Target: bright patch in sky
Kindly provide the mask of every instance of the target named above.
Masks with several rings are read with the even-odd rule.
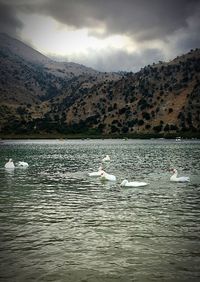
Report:
[[[39,51],[45,54],[52,54],[60,56],[71,56],[81,54],[88,54],[92,52],[92,50],[97,51],[109,49],[121,49],[130,52],[134,51],[136,48],[131,40],[126,36],[120,35],[116,35],[110,36],[106,38],[99,38],[89,35],[89,30],[85,28],[81,29],[73,29],[67,26],[61,24],[51,18],[38,15],[29,15],[21,14],[20,17],[24,25],[21,34],[22,39],[28,41]],[[99,29],[96,31],[99,32]]]

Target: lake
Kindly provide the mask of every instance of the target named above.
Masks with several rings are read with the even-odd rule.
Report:
[[[0,147],[0,205],[1,209],[0,218],[0,280],[5,282],[16,281],[61,281],[99,282],[124,281],[199,281],[200,277],[200,140],[184,140],[180,141],[160,139],[151,140],[25,140],[7,141],[1,140]],[[105,171],[118,177],[116,182],[103,182],[98,178],[89,177],[88,172],[97,171],[103,157],[108,154],[112,159],[104,165]],[[168,168],[176,168],[181,176],[190,176],[190,183],[173,183],[169,181],[171,175]],[[29,168],[16,168],[12,170],[6,170],[4,166],[8,158],[12,158],[14,162],[25,161],[29,163]],[[149,186],[137,188],[129,188],[119,186],[123,179],[148,182]]]

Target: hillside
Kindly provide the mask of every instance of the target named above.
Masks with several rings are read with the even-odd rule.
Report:
[[[96,84],[106,79],[111,80],[116,80],[121,76],[113,73],[103,73],[81,65],[73,63],[56,62],[48,58],[20,41],[5,34],[0,34],[0,75],[0,128],[4,127],[8,122],[10,125],[10,119],[15,125],[15,121],[20,124],[21,118],[20,114],[24,112],[29,113],[28,121],[44,114],[47,110],[46,103],[47,102],[54,97],[65,95],[65,98],[72,94],[70,90],[69,94],[68,91],[69,85],[80,88],[80,98],[82,87],[89,88]],[[78,96],[78,94],[73,96],[73,102]]]
[[[1,97],[0,106],[0,136],[15,134],[22,135],[37,134],[41,136],[45,134],[73,134],[80,133],[84,135],[91,134],[109,136],[145,136],[149,134],[167,136],[176,135],[199,136],[200,126],[200,50],[196,49],[176,58],[170,62],[162,62],[147,66],[136,73],[117,74],[113,73],[102,73],[78,64],[54,62],[20,41],[1,34],[0,49],[0,62],[1,66],[0,93]]]
[[[88,95],[79,98],[66,112],[66,120],[67,124],[77,127],[80,123],[86,127],[91,127],[99,129],[106,134],[114,133],[129,134],[135,133],[144,134],[152,133],[175,134],[189,132],[199,132],[200,128],[200,50],[197,49],[187,54],[173,60],[172,62],[155,64],[145,67],[139,72],[135,74],[130,73],[120,80],[115,82],[102,83]]]
[[[20,41],[5,34],[0,33],[0,45],[1,55],[5,55],[17,60],[17,59],[32,65],[40,66],[46,73],[52,74],[58,77],[63,77],[69,79],[75,76],[84,75],[97,75],[102,73],[91,68],[78,64],[70,62],[57,62],[50,59],[34,49]]]

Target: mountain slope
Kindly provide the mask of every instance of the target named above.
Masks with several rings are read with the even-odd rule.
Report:
[[[69,79],[81,75],[90,75],[94,76],[97,75],[101,76],[103,73],[77,63],[69,62],[57,62],[50,59],[34,49],[20,41],[5,34],[0,33],[0,49],[1,53],[5,54],[19,60],[19,59],[26,62],[30,64],[39,66],[46,72],[62,78]],[[109,74],[114,78],[119,76],[113,74]]]
[[[82,93],[82,88],[88,89],[99,83],[100,81],[109,80],[116,80],[120,78],[120,75],[112,73],[103,73],[81,65],[73,63],[56,62],[48,58],[22,42],[16,39],[12,38],[5,34],[0,34],[0,75],[0,126],[1,128],[12,120],[21,120],[21,116],[18,112],[18,107],[20,113],[27,112],[29,116],[28,120],[30,120],[43,115],[49,110],[50,100],[54,97],[58,97],[66,100],[70,95],[70,104],[78,98]],[[73,92],[77,87],[81,89],[77,89],[75,95]],[[71,86],[73,86],[73,90],[72,92]],[[21,106],[23,109],[21,112]]]
[[[130,73],[122,79],[116,82],[112,82],[101,84],[88,95],[79,98],[66,112],[66,123],[76,127],[80,124],[82,126],[100,129],[106,134],[115,133],[119,134],[148,133],[162,133],[164,134],[184,132],[188,131],[199,132],[200,128],[200,49],[195,50],[170,62],[146,67],[139,72],[135,74]]]
[[[70,80],[75,80],[81,75],[87,82],[91,77],[90,85],[89,87],[101,80],[108,79],[117,79],[121,76],[110,73],[102,73],[78,64],[72,63],[56,62],[48,58],[22,42],[16,39],[12,38],[5,34],[0,34],[0,67],[1,65],[0,74],[0,86],[1,104],[3,103],[8,106],[12,105],[16,107],[21,104],[34,106],[41,103],[41,101],[46,101],[57,95],[62,95],[63,91],[66,92],[66,89],[70,83]]]
[[[1,66],[0,93],[1,97],[0,106],[0,128],[2,136],[11,133],[26,134],[63,133],[102,134],[108,136],[128,135],[132,136],[152,134],[173,135],[183,135],[194,136],[199,134],[200,128],[200,50],[196,49],[167,63],[163,62],[147,66],[136,73],[119,74],[107,73],[101,73],[77,64],[54,62],[31,48],[18,41],[7,40],[4,36],[4,43],[0,42],[0,62]]]
[[[0,47],[1,51],[9,52],[11,54],[15,54],[15,56],[17,56],[23,59],[32,63],[44,64],[49,62],[51,60],[37,51],[20,41],[3,33],[0,33]]]

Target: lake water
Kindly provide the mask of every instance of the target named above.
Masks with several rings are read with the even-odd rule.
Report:
[[[175,140],[26,140],[22,141],[1,141],[0,146],[0,268],[0,280],[5,282],[42,281],[66,282],[121,281],[200,281],[200,141],[196,140],[175,142]],[[108,173],[116,175],[117,182],[102,182],[97,178],[88,177],[88,172],[97,170],[102,159],[107,153],[112,160],[103,166]],[[168,168],[177,168],[180,175],[190,176],[191,183],[171,183]],[[27,161],[29,165],[28,169],[18,168],[10,171],[5,169],[4,165],[9,157],[15,161]],[[119,186],[123,179],[149,182],[149,186],[138,188],[126,188]]]

